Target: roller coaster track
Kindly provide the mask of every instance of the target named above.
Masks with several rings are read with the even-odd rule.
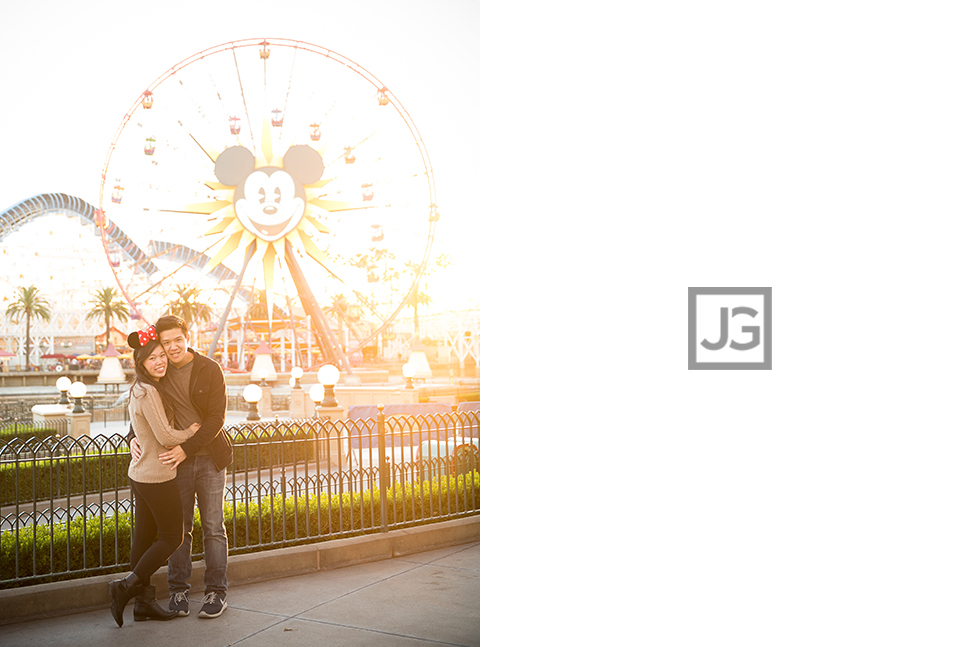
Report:
[[[35,219],[51,214],[68,212],[79,217],[83,224],[90,225],[97,237],[99,227],[103,226],[106,238],[113,244],[112,251],[119,250],[137,270],[149,277],[160,270],[151,259],[163,255],[172,260],[193,268],[201,272],[209,261],[209,257],[187,247],[169,242],[151,241],[149,253],[145,252],[114,223],[100,214],[96,208],[82,199],[62,193],[46,193],[37,195],[17,203],[0,213],[0,241]],[[237,274],[220,263],[210,273],[218,280],[234,281]],[[242,290],[240,296],[250,301],[254,298],[249,290]]]
[[[159,270],[145,252],[132,241],[117,225],[101,215],[96,208],[82,199],[62,193],[44,193],[24,200],[0,212],[0,241],[35,219],[50,214],[67,212],[77,215],[84,224],[90,224],[94,229],[96,235],[103,222],[106,237],[113,242],[136,268],[148,276]]]

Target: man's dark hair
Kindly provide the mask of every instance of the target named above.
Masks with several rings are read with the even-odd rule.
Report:
[[[167,315],[159,318],[155,325],[156,330],[159,335],[164,331],[178,328],[188,337],[188,329],[186,323],[182,318],[175,315]]]

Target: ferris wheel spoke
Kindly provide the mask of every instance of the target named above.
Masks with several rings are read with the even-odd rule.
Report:
[[[283,107],[281,113],[282,124],[277,137],[278,142],[282,142],[285,129],[290,128],[289,122],[286,118],[289,104],[290,93],[292,89],[293,77],[296,65],[297,54],[297,50],[294,49],[287,86],[287,88],[283,103]]]
[[[182,269],[186,267],[190,267],[198,260],[206,257],[206,252],[213,247],[216,243],[214,243],[204,251],[195,253],[195,255],[182,263],[174,270],[165,275],[140,293],[131,299],[136,301],[149,292],[154,290],[165,281],[173,276]],[[152,258],[157,258],[174,255],[178,249],[174,246],[164,250],[152,256]],[[189,249],[182,246],[178,246],[184,249]]]
[[[193,129],[203,129],[205,123],[199,123],[199,119],[191,116],[192,112],[186,113],[185,105],[195,109],[196,114],[205,122],[205,116],[201,107],[190,95],[179,78],[179,83],[174,86],[181,89],[175,92],[162,95],[159,101],[155,102],[152,109],[153,115],[146,118],[146,132],[150,130],[159,145],[167,147],[170,153],[180,155],[183,164],[187,160],[188,152],[181,147],[188,142],[179,139],[184,135],[209,158],[209,163],[213,162],[215,151],[202,145],[193,133]],[[162,158],[158,163],[163,166],[172,164],[171,154]],[[169,134],[164,137],[155,131],[160,130]]]
[[[242,100],[246,122],[248,127],[250,138],[250,144],[254,149],[256,140],[252,125],[251,117],[246,98],[246,93],[235,48],[232,48],[232,54],[238,82],[240,96]]]
[[[365,209],[371,209],[380,205],[363,205],[345,201],[327,200],[318,198],[307,201],[312,205],[319,207],[326,213]]]
[[[323,128],[323,137],[321,142],[316,148],[321,155],[330,150],[340,151],[336,157],[331,156],[331,163],[336,163],[340,158],[345,156],[348,145],[353,148],[348,142],[355,141],[359,143],[386,126],[388,119],[383,113],[374,113],[370,98],[349,101],[335,102],[321,121]],[[365,130],[370,134],[359,134],[359,130]],[[371,118],[376,114],[379,118]],[[371,123],[375,125],[365,126]]]
[[[208,149],[200,143],[192,133],[187,130],[186,133],[205,155],[207,156],[211,163],[215,164],[216,157],[218,157],[218,152]]]
[[[344,280],[342,279],[327,266],[327,255],[319,249],[312,239],[300,229],[300,237],[307,254],[334,278],[342,284],[345,284]]]
[[[330,160],[327,164],[328,167],[338,163],[342,158],[347,164],[351,157],[356,158],[356,153],[359,147],[363,146],[371,141],[383,131],[387,124],[383,123],[379,123],[376,127],[371,129],[367,134],[360,134],[350,140],[357,143],[347,143],[345,139],[345,144],[341,149],[343,152],[336,155],[331,155]],[[327,151],[332,147],[340,149],[340,145],[334,146],[332,142],[327,144]]]
[[[219,218],[219,212],[226,212],[231,211],[232,203],[223,201],[213,201],[206,203],[197,203],[186,205],[180,209],[159,209],[158,211],[165,213],[179,213],[203,215],[212,215]]]

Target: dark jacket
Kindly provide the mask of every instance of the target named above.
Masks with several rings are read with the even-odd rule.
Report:
[[[203,447],[207,447],[209,453],[217,470],[222,470],[233,462],[233,446],[223,428],[227,409],[227,391],[224,377],[221,367],[213,360],[192,349],[187,349],[194,354],[189,386],[191,402],[202,419],[200,428],[192,437],[180,445],[187,456],[193,456]],[[129,432],[129,442],[133,434]],[[164,389],[164,377],[162,383]]]

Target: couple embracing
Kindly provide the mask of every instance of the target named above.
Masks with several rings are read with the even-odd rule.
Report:
[[[226,609],[228,545],[223,509],[227,468],[233,457],[232,445],[223,428],[227,407],[226,383],[220,365],[188,347],[188,331],[185,322],[177,316],[162,316],[153,327],[129,334],[128,345],[134,349],[135,378],[129,393],[130,430],[128,438],[132,456],[128,474],[135,501],[131,551],[132,573],[109,584],[112,617],[122,627],[124,607],[134,597],[134,620],[165,620],[189,615],[188,595],[191,572],[192,532],[196,499],[201,517],[205,565],[204,592],[199,618],[216,618]],[[169,604],[166,609],[156,602],[154,587],[150,583],[151,576],[167,561],[168,571]]]

